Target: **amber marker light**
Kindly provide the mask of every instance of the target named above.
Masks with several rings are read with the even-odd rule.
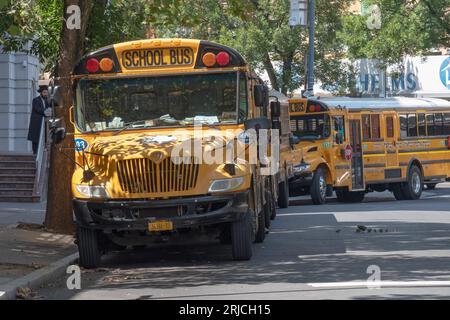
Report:
[[[216,63],[216,55],[213,53],[209,52],[205,54],[204,54],[202,58],[202,60],[203,64],[207,67],[213,67]]]
[[[102,58],[100,62],[100,69],[105,72],[108,72],[112,71],[114,66],[114,62],[109,58]]]

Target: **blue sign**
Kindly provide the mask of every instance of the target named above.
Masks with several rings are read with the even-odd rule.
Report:
[[[75,150],[77,151],[81,151],[85,150],[89,146],[87,141],[79,138],[74,140],[75,144]]]
[[[448,89],[450,89],[450,57],[446,58],[448,59],[445,59],[440,68],[440,78],[443,85]]]

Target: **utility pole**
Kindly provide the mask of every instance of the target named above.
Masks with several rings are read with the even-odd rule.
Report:
[[[306,84],[307,82],[306,92],[307,96],[314,96],[314,58],[315,50],[314,46],[315,34],[315,0],[309,0],[308,14],[309,22],[309,42],[307,62],[307,79]]]

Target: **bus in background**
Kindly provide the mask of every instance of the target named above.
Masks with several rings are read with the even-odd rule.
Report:
[[[254,75],[241,55],[232,48],[201,40],[174,39],[154,39],[115,44],[84,56],[73,71],[74,103],[71,112],[75,128],[76,160],[79,165],[73,174],[73,201],[77,227],[77,240],[81,266],[89,268],[99,266],[102,253],[113,249],[145,245],[179,239],[192,235],[204,234],[216,236],[224,243],[230,243],[234,260],[249,260],[252,255],[252,242],[263,242],[271,218],[275,217],[275,205],[280,181],[262,172],[268,164],[262,164],[258,153],[256,163],[249,161],[249,149],[260,145],[259,136],[254,141],[245,135],[246,130],[268,129],[279,121],[279,104],[271,103],[274,110],[269,109],[268,88]],[[205,162],[192,150],[174,158],[174,149],[200,145],[200,156],[207,154],[213,158],[230,150],[244,150],[244,154],[235,152],[232,159],[223,157],[221,162]],[[199,139],[196,131],[204,135]]]
[[[305,189],[310,194],[314,204],[323,204],[334,188],[338,201],[346,202],[361,202],[368,191],[392,191],[397,200],[412,200],[420,198],[424,184],[431,190],[439,183],[450,177],[450,101],[436,99],[397,98],[384,99],[348,98],[299,99],[290,99],[290,121],[291,129],[298,143],[295,147],[301,154],[301,164],[294,167],[295,177],[289,184],[292,189]]]

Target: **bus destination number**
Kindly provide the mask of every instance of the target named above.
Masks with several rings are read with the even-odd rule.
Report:
[[[159,67],[182,66],[192,65],[194,61],[194,51],[190,48],[159,48],[157,49],[150,49],[130,50],[123,52],[123,65],[127,68],[150,68]]]
[[[299,103],[291,103],[290,106],[290,112],[304,112],[305,110],[305,103],[301,102]]]

